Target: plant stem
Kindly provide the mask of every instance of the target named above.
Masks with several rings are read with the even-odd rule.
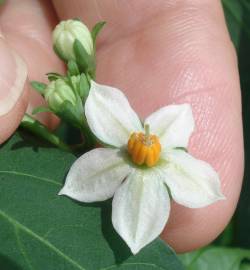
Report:
[[[85,141],[84,142],[83,147],[84,145],[84,150],[89,150],[94,148],[96,143],[96,141],[93,135],[90,130],[86,125],[82,125],[81,127],[81,131]]]
[[[26,113],[23,118],[21,122],[20,127],[21,127],[27,130],[45,140],[56,146],[61,149],[68,152],[72,152],[72,151],[69,146],[64,143],[60,138],[48,130],[49,129],[45,126],[43,124]]]

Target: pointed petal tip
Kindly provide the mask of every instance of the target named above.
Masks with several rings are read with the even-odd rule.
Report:
[[[142,248],[130,247],[131,253],[134,255],[138,254],[141,249]]]
[[[217,193],[219,194],[215,195],[213,199],[212,199],[203,206],[205,207],[211,205],[220,201],[225,201],[227,199],[224,194],[220,192],[221,193]],[[192,207],[195,208],[201,208],[199,207]]]
[[[190,111],[192,115],[192,110],[193,112],[192,107],[190,103],[183,103],[181,104],[175,104],[176,108],[178,105],[178,107],[183,109],[183,110],[187,112],[188,111],[189,112]]]
[[[130,250],[133,255],[137,255],[145,246],[146,245],[141,245],[134,240],[132,243],[131,240],[129,244],[127,241],[125,241],[128,246]]]
[[[220,189],[219,188],[215,194],[214,193],[215,203],[217,201],[226,200],[227,199],[225,195],[224,195]]]
[[[218,198],[218,200],[227,200],[226,196],[222,193],[221,192]]]
[[[152,176],[159,177],[153,173],[144,173],[142,178],[142,173],[135,170],[118,189],[115,193],[112,205],[112,222],[113,226],[116,231],[126,243],[130,249],[132,254],[136,255],[138,253],[145,247],[160,235],[168,219],[170,208],[169,196],[164,186],[162,181],[147,181],[146,180],[152,180]],[[138,202],[139,208],[135,207]],[[139,216],[137,210],[141,211]],[[146,182],[148,183],[146,185],[142,184]]]
[[[63,187],[58,193],[59,194],[56,194],[60,196],[65,195]]]

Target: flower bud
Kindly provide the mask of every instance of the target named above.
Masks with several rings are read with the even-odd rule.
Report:
[[[62,79],[58,79],[51,82],[50,83],[46,88],[44,92],[44,94],[45,98],[48,103],[50,108],[55,111],[61,110],[61,106],[65,101],[69,101],[73,106],[77,103],[77,99],[72,88]]]
[[[77,38],[82,45],[86,51],[89,55],[93,55],[94,46],[93,44],[93,40],[91,34],[86,25],[81,22],[77,20],[66,20],[68,21],[63,21],[59,23],[56,27],[53,32],[53,43],[55,50],[57,53],[62,59],[67,61],[72,60],[76,60],[73,47],[74,42]]]

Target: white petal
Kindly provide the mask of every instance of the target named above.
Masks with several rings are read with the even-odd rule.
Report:
[[[181,150],[172,150],[164,154],[165,158],[164,165],[158,168],[161,169],[165,177],[165,181],[169,188],[172,196],[174,200],[178,203],[187,207],[193,208],[197,208],[206,206],[211,204],[219,200],[223,200],[225,198],[221,191],[220,186],[220,182],[219,177],[215,170],[207,163],[203,161],[196,159],[187,153]]]
[[[103,85],[98,84],[92,81],[89,95],[85,104],[85,114],[89,125],[92,131],[101,141],[105,143],[113,146],[120,147],[127,144],[130,134],[135,131],[142,131],[142,125],[137,115],[133,110],[124,94],[118,89]]]
[[[156,238],[162,231],[168,219],[170,208],[170,201],[167,189],[162,180],[159,179],[158,175],[153,173],[152,170],[144,171],[135,170],[128,177],[115,193],[112,205],[112,220],[114,228],[125,241],[130,248],[132,253],[136,254],[142,248]]]
[[[182,147],[187,147],[190,135],[191,135],[194,129],[194,121],[191,106],[188,104],[184,104],[180,105],[172,105],[164,107],[160,109],[152,114],[145,120],[145,124],[149,124],[151,133],[156,135],[160,137],[160,141],[163,149],[169,148]]]
[[[129,173],[131,170],[129,165],[125,163],[123,158],[119,150],[109,149],[103,148],[99,148],[88,152],[80,157],[75,162],[72,166],[67,176],[65,184],[59,195],[66,195],[70,197],[79,201],[86,202],[102,201],[112,197],[115,191]]]

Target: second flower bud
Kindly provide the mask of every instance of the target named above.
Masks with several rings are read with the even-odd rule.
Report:
[[[70,102],[72,105],[76,105],[77,99],[75,94],[72,88],[62,79],[57,79],[57,80],[50,82],[50,83],[46,88],[44,92],[44,96],[49,105],[49,106],[52,110],[57,111],[61,109],[62,104],[66,101]]]

